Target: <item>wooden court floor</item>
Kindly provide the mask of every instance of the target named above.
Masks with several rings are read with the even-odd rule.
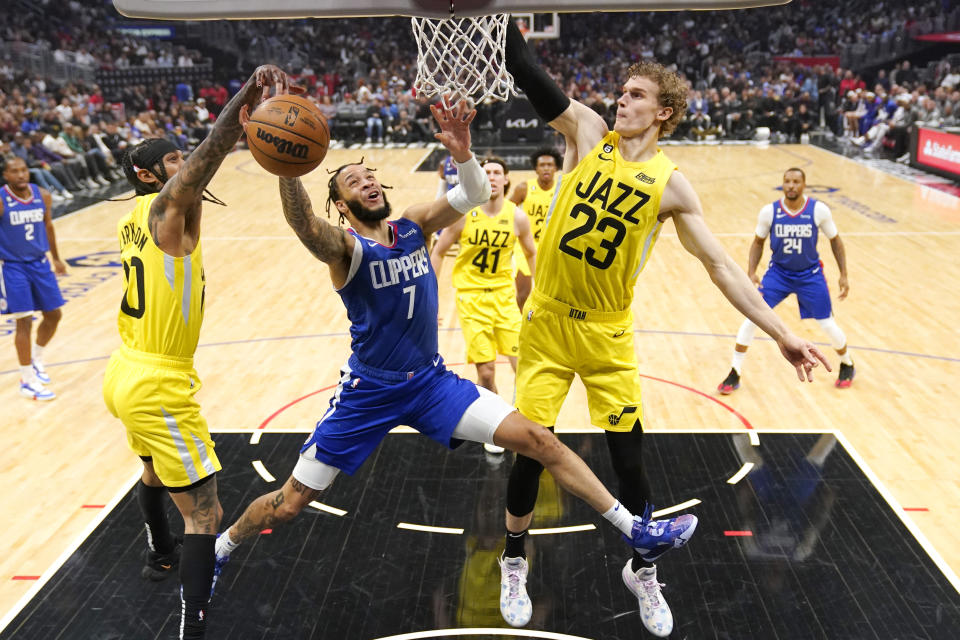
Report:
[[[710,227],[743,266],[760,207],[776,198],[783,170],[796,165],[807,171],[808,193],[829,203],[847,248],[851,291],[848,300],[834,303],[837,320],[846,332],[858,372],[851,390],[834,389],[834,375],[820,369],[813,384],[801,384],[769,340],[757,340],[748,355],[741,390],[722,399],[714,390],[729,369],[734,335],[742,319],[715,289],[697,261],[683,251],[669,222],[636,289],[634,307],[647,429],[659,432],[730,429],[840,431],[953,572],[960,571],[960,551],[954,541],[960,520],[960,439],[956,434],[960,348],[955,328],[960,324],[960,202],[952,196],[901,180],[811,146],[666,148],[698,189]],[[56,401],[36,404],[18,396],[16,364],[10,325],[0,323],[0,478],[4,519],[0,532],[0,616],[12,608],[102,514],[138,473],[139,461],[127,450],[122,425],[104,409],[100,388],[107,357],[119,342],[115,323],[123,275],[116,262],[115,222],[130,208],[130,203],[103,203],[55,221],[61,255],[74,263],[61,283],[68,299],[60,329],[47,353]],[[303,402],[294,401],[335,384],[349,350],[346,315],[323,266],[301,247],[283,220],[275,179],[261,170],[244,151],[227,158],[210,189],[230,206],[206,205],[203,229],[208,309],[195,364],[205,384],[199,397],[212,430],[309,430],[326,404],[326,390]],[[325,167],[365,158],[386,185],[395,208],[434,197],[437,174],[412,171],[426,150],[331,150]],[[463,363],[463,344],[455,314],[448,259],[441,274],[440,349],[449,363]],[[815,322],[800,322],[792,299],[777,309],[792,329],[822,345],[835,367],[838,360]],[[575,384],[559,421],[559,430],[582,430],[588,425],[584,392]],[[304,179],[322,216],[327,177],[322,168]],[[828,279],[835,290],[837,269],[825,240],[819,243]],[[502,394],[512,387],[510,368],[503,364],[498,373]],[[530,178],[533,172],[512,172],[514,180]],[[456,366],[466,376],[473,377],[472,367]]]

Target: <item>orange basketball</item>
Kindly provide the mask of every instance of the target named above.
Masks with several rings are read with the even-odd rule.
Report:
[[[301,96],[284,94],[273,97],[261,103],[252,113],[246,131],[248,146],[256,161],[268,172],[283,177],[300,177],[315,169],[322,161],[327,153],[330,137],[327,121],[313,103]]]

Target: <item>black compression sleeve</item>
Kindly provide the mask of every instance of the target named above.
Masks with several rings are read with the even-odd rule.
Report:
[[[522,89],[540,117],[549,122],[558,117],[570,104],[570,98],[565,95],[560,88],[536,62],[515,22],[510,18],[507,25],[505,59],[507,69],[513,76],[518,87]]]

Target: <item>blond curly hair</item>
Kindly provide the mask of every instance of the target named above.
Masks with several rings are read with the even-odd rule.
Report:
[[[672,107],[672,115],[660,124],[659,138],[665,137],[674,131],[686,112],[688,89],[686,82],[676,73],[669,70],[661,64],[651,61],[641,61],[630,66],[627,71],[627,79],[638,77],[648,78],[658,85],[658,104],[662,107]]]

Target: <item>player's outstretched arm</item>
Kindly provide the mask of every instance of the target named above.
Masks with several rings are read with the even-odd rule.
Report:
[[[149,228],[156,244],[164,251],[176,255],[180,254],[185,233],[191,233],[195,241],[199,234],[200,206],[203,192],[226,156],[234,147],[243,131],[240,119],[241,108],[253,108],[263,99],[267,97],[271,86],[276,88],[277,93],[286,93],[289,89],[286,73],[272,65],[265,65],[258,68],[244,86],[227,104],[221,113],[207,138],[196,148],[176,174],[167,181],[152,204],[148,219]]]
[[[679,238],[684,248],[701,261],[713,281],[730,303],[775,340],[784,356],[795,368],[800,380],[812,380],[812,369],[822,362],[829,372],[830,366],[821,352],[811,343],[792,334],[769,306],[765,303],[748,277],[726,252],[706,225],[699,199],[689,182],[679,171],[674,173],[667,185],[661,205],[661,215],[668,214],[673,217]]]
[[[331,225],[314,214],[311,202],[304,186],[299,178],[282,178],[278,181],[284,215],[288,224],[294,231],[304,246],[319,260],[327,264],[330,270],[334,286],[339,289],[346,282],[353,253],[355,240],[340,227]]]
[[[572,140],[575,148],[584,152],[573,154],[578,157],[595,146],[609,130],[601,116],[585,105],[566,96],[561,89],[537,63],[522,34],[511,18],[507,26],[505,49],[505,61],[507,69],[513,76],[516,84],[524,93],[540,117],[567,138],[568,150]],[[564,171],[570,171],[565,162]]]
[[[472,209],[485,203],[490,199],[491,187],[485,172],[471,151],[471,138],[469,126],[476,114],[476,110],[470,109],[462,99],[451,110],[441,104],[431,105],[431,111],[441,130],[435,136],[449,151],[458,169],[459,184],[440,198],[432,202],[411,206],[404,212],[403,216],[417,223],[426,236],[455,222]]]

